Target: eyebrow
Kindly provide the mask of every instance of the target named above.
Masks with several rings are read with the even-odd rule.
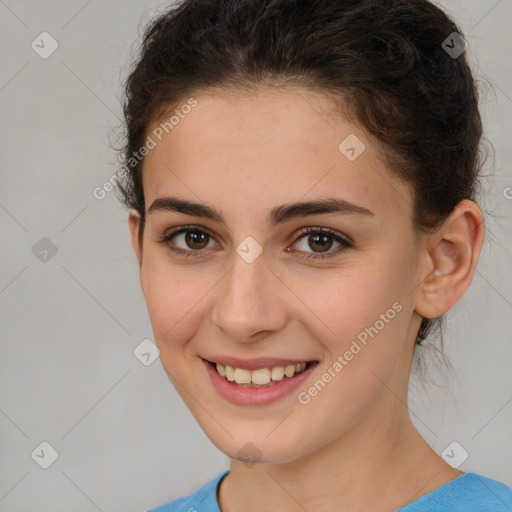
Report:
[[[335,214],[353,214],[371,217],[375,217],[374,213],[365,207],[359,206],[342,199],[332,198],[320,200],[285,204],[273,208],[270,212],[267,218],[267,222],[272,226],[297,218],[328,213]],[[148,213],[159,211],[167,211],[214,220],[226,226],[226,223],[221,213],[209,206],[173,197],[161,197],[154,200],[148,210]]]

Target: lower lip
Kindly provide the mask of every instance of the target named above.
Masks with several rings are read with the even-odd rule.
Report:
[[[243,387],[228,381],[226,378],[220,376],[216,369],[210,363],[203,359],[206,368],[213,386],[222,397],[231,402],[237,405],[265,405],[276,401],[290,394],[299,387],[302,382],[312,373],[318,364],[317,362],[311,363],[307,368],[297,375],[291,378],[286,378],[267,387]]]

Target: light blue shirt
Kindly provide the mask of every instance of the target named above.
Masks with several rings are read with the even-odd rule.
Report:
[[[498,481],[473,473],[469,472],[461,475],[453,480],[426,494],[396,511],[397,512],[512,512],[512,488]],[[148,511],[146,512],[221,512],[216,497],[217,488],[223,478],[230,471],[226,471],[213,479],[195,492]]]

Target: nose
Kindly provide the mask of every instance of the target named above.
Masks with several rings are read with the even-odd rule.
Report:
[[[262,254],[252,263],[247,262],[237,254],[235,254],[232,268],[217,289],[218,295],[215,301],[212,312],[212,322],[226,336],[238,342],[248,343],[255,342],[284,327],[287,317],[286,308],[282,298],[282,292],[283,286],[276,274],[269,267]]]

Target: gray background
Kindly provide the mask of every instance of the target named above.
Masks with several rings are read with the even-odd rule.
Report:
[[[111,191],[103,200],[94,199],[93,190],[114,175],[116,156],[108,144],[117,140],[108,134],[120,123],[120,80],[126,75],[129,58],[147,21],[167,3],[147,1],[28,1],[0,0],[0,142],[1,185],[0,192],[1,260],[0,291],[1,342],[0,375],[0,511],[142,511],[190,492],[229,467],[228,458],[212,445],[178,397],[158,360],[145,367],[132,352],[152,332],[138,279],[136,262],[130,248],[126,214]],[[455,16],[468,40],[470,57],[482,91],[482,107],[487,137],[495,148],[496,160],[489,159],[486,171],[495,174],[484,182],[484,208],[492,238],[487,238],[471,289],[448,315],[445,347],[454,369],[453,375],[441,367],[438,374],[431,355],[426,357],[432,368],[424,388],[412,382],[410,408],[415,425],[439,454],[454,440],[470,454],[460,469],[480,473],[512,485],[512,349],[509,320],[512,314],[511,257],[511,228],[512,200],[504,196],[511,191],[512,67],[510,60],[512,0],[454,0],[437,2]],[[30,46],[42,31],[48,31],[60,46],[48,59],[42,59]],[[47,470],[36,464],[50,453],[31,458],[31,454],[45,440],[60,454]],[[57,249],[56,254],[42,252],[47,245],[46,236]]]

